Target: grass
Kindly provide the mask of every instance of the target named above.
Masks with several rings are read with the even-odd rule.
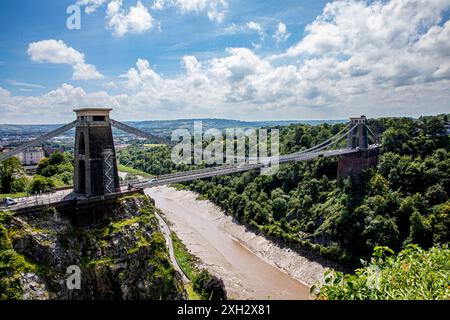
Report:
[[[189,186],[181,184],[182,183],[174,183],[176,184],[171,184],[170,187],[172,187],[179,191],[184,190],[189,190]]]
[[[148,148],[163,147],[167,145],[162,144],[144,144],[144,147]]]
[[[7,198],[5,197],[14,198],[26,197],[27,195],[27,193],[23,192],[19,193],[9,194],[0,194],[0,199]]]
[[[199,194],[196,198],[196,200],[201,201],[208,200],[208,197],[205,195]]]
[[[189,300],[203,300],[199,294],[194,291],[192,283],[188,283],[184,285],[185,289],[188,294]]]
[[[118,167],[118,171],[129,173],[135,175],[139,175],[147,178],[153,176],[149,174],[140,170],[125,166],[121,164],[119,164]]]
[[[196,264],[197,260],[193,255],[191,255],[185,246],[173,231],[171,234],[173,245],[175,257],[180,267],[190,280],[192,280],[194,276],[197,272]]]
[[[196,292],[194,291],[192,281],[196,275],[199,271],[196,266],[197,260],[198,260],[194,255],[190,254],[186,247],[173,231],[171,234],[175,257],[180,267],[187,276],[192,282],[185,284],[185,289],[188,294],[190,300],[202,300],[201,296]]]

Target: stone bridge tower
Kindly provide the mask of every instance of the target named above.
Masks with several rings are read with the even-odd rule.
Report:
[[[368,119],[364,116],[359,117],[354,117],[350,118],[350,127],[356,126],[348,135],[347,144],[347,148],[351,149],[355,149],[357,147],[362,150],[368,149],[368,130],[366,124]]]
[[[74,167],[74,192],[80,196],[89,197],[109,194],[121,191],[118,173],[114,144],[109,114],[112,109],[95,108],[75,109],[77,120],[75,138]]]
[[[350,127],[357,126],[348,134],[347,145],[347,149],[358,149],[359,152],[352,153],[339,156],[338,161],[337,179],[340,181],[350,176],[357,186],[361,183],[361,173],[368,168],[376,166],[378,162],[378,155],[379,153],[378,148],[369,148],[368,137],[367,120],[365,116],[354,118],[350,118]]]

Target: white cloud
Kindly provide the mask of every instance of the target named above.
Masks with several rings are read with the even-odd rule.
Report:
[[[261,25],[260,24],[253,21],[251,21],[246,24],[246,26],[251,30],[253,30],[257,32],[261,39],[262,40],[264,39],[265,35],[265,33]]]
[[[85,12],[88,14],[94,13],[97,9],[103,5],[107,0],[77,0],[76,4],[80,6],[85,6]]]
[[[289,38],[291,34],[289,33],[288,33],[286,25],[284,23],[280,22],[278,25],[277,29],[273,37],[274,37],[277,43],[279,43],[285,41]]]
[[[29,44],[27,52],[30,57],[33,61],[41,63],[64,64],[70,65],[73,67],[74,71],[72,79],[77,80],[91,80],[103,78],[103,75],[96,70],[95,66],[85,63],[85,59],[84,54],[68,46],[61,40],[49,39],[31,43]]]
[[[369,116],[402,115],[414,116],[448,111],[450,98],[450,21],[441,21],[443,12],[450,9],[450,0],[402,0],[387,2],[359,2],[347,0],[331,2],[316,20],[307,26],[305,37],[281,55],[265,58],[246,48],[229,48],[224,56],[201,61],[193,56],[186,56],[181,60],[185,71],[174,77],[168,78],[156,72],[146,58],[142,58],[123,75],[115,90],[121,94],[109,95],[105,92],[86,93],[83,89],[65,85],[47,94],[33,97],[12,96],[8,91],[0,88],[0,112],[8,116],[19,110],[39,110],[49,105],[56,114],[58,108],[66,110],[78,105],[105,105],[114,107],[115,117],[125,119],[198,117],[275,118],[343,118],[364,113]],[[77,53],[67,49],[67,54],[37,55],[42,60],[54,59],[60,63],[76,63],[81,59]]]
[[[110,81],[106,83],[105,82],[102,86],[105,88],[110,89],[116,89],[118,86],[116,82],[114,81]]]
[[[15,80],[9,79],[8,79],[5,81],[14,86],[26,88],[31,89],[29,90],[36,89],[41,89],[45,88],[44,86],[36,84],[28,83]]]
[[[169,7],[175,7],[182,13],[201,13],[205,12],[211,21],[222,22],[225,18],[228,6],[228,0],[155,0],[152,8],[156,10],[161,10],[165,9]]]
[[[130,99],[139,96],[142,101],[152,100],[154,104],[164,106],[170,105],[189,110],[206,106],[215,106],[213,113],[219,108],[223,112],[261,114],[260,110],[270,113],[288,115],[298,118],[307,117],[344,117],[353,114],[366,113],[370,115],[417,115],[430,112],[441,112],[448,110],[450,98],[450,22],[441,21],[443,12],[450,9],[450,0],[407,0],[384,2],[363,2],[346,0],[332,2],[326,6],[323,12],[314,22],[307,26],[305,38],[274,59],[259,57],[249,49],[228,49],[228,56],[199,62],[193,57],[184,57],[183,62],[187,73],[171,80],[157,74],[150,68],[131,68],[126,86],[133,87],[136,93]],[[287,38],[289,34],[285,24],[279,23],[277,33],[280,41]],[[255,30],[263,30],[255,23],[249,23],[246,27]],[[153,75],[144,81],[142,69]],[[231,25],[232,33],[242,27]]]
[[[62,84],[59,88],[38,96],[13,96],[6,90],[0,87],[0,111],[4,117],[4,121],[13,121],[14,117],[20,112],[22,123],[29,123],[56,122],[68,120],[74,117],[73,109],[77,107],[104,106],[108,106],[117,107],[115,98],[111,97],[104,91],[89,93],[79,87],[75,87],[69,84]],[[48,115],[51,115],[50,120]]]
[[[151,8],[155,10],[163,10],[166,6],[166,0],[155,0]]]
[[[115,36],[120,37],[124,36],[127,33],[141,34],[151,29],[154,25],[154,20],[146,7],[138,0],[135,6],[129,8],[128,12],[122,9],[122,0],[112,0],[107,7],[107,13],[108,25],[113,31]]]

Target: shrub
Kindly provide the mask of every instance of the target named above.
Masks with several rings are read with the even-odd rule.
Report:
[[[215,276],[210,274],[207,270],[203,270],[194,277],[193,282],[193,290],[200,294],[203,299],[212,300],[226,300],[227,296],[225,288],[223,281]]]
[[[417,245],[409,245],[396,256],[393,251],[386,247],[376,247],[373,254],[371,261],[362,268],[355,270],[355,274],[345,274],[331,270],[326,272],[323,280],[324,284],[313,286],[310,291],[319,299],[330,300],[361,300],[365,299],[376,300],[394,300],[398,299],[407,300],[430,300],[441,299],[446,300],[450,299],[450,250],[447,245],[433,247],[427,251],[422,249]]]

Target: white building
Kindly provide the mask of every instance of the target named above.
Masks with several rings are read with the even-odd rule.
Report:
[[[43,149],[39,147],[34,147],[36,148],[30,148],[19,154],[18,157],[24,166],[34,165],[38,164],[41,159],[44,158],[44,153]]]

